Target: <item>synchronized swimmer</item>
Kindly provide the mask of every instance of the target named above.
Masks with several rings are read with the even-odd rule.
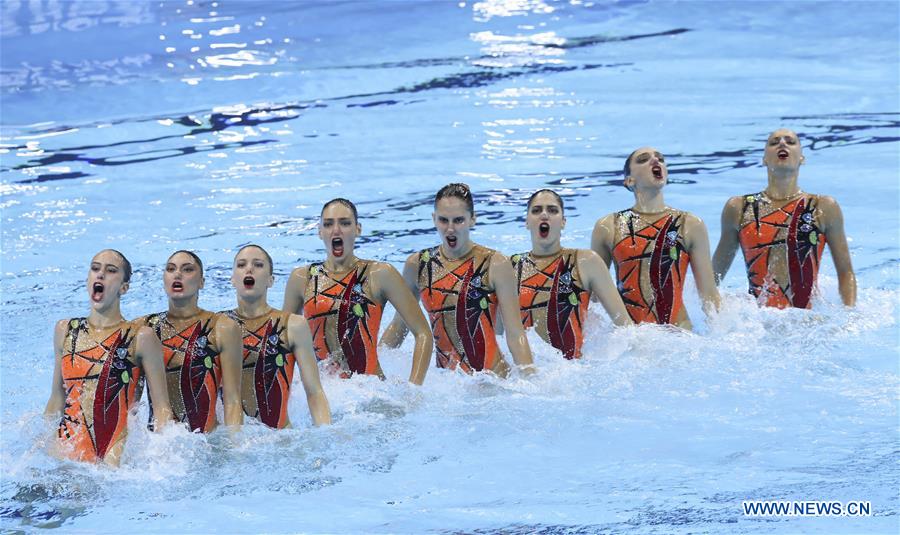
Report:
[[[106,248],[92,258],[86,284],[91,308],[87,317],[62,320],[55,326],[55,361],[50,398],[45,411],[58,430],[51,454],[74,460],[118,464],[126,439],[129,414],[134,414],[146,380],[150,407],[150,428],[157,430],[175,420],[195,432],[209,432],[217,428],[216,403],[221,395],[226,426],[241,426],[245,415],[275,429],[290,427],[288,406],[295,365],[299,371],[313,425],[331,424],[330,408],[320,380],[320,367],[345,379],[360,373],[384,378],[376,346],[398,347],[410,330],[415,338],[409,382],[423,384],[433,351],[437,367],[507,376],[512,368],[500,351],[496,336],[504,336],[515,366],[522,377],[536,372],[525,330],[531,328],[566,359],[581,359],[589,300],[600,301],[616,328],[646,322],[692,328],[681,296],[689,265],[706,315],[713,314],[721,307],[718,288],[739,246],[744,254],[750,292],[761,306],[811,308],[823,247],[828,243],[838,275],[840,296],[847,307],[856,304],[856,285],[840,209],[833,198],[801,192],[797,184],[803,153],[796,132],[779,128],[768,137],[763,161],[768,171],[768,185],[762,192],[730,198],[722,212],[722,235],[712,260],[706,226],[696,215],[666,206],[663,194],[669,175],[663,154],[651,147],[638,148],[625,159],[623,185],[635,195],[633,207],[601,217],[594,226],[590,249],[564,249],[559,241],[566,222],[562,196],[550,189],[537,190],[527,201],[525,225],[531,236],[531,250],[508,257],[469,239],[477,218],[471,192],[466,184],[450,183],[435,194],[433,218],[441,243],[408,256],[401,274],[389,264],[354,256],[355,239],[363,232],[355,204],[339,197],[323,205],[317,230],[326,250],[325,260],[295,269],[287,281],[283,310],[272,309],[266,298],[274,282],[272,258],[256,244],[243,246],[235,255],[231,280],[238,300],[235,309],[216,313],[199,308],[198,297],[204,282],[202,261],[193,251],[176,251],[166,262],[163,278],[169,309],[128,322],[121,315],[119,302],[130,286],[131,264],[121,252]],[[393,320],[379,340],[380,320],[386,302],[397,310]]]

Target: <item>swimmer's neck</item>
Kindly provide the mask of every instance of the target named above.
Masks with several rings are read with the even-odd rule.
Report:
[[[532,243],[532,247],[531,254],[533,258],[548,257],[557,255],[562,249],[560,241],[558,239],[553,242],[545,245]]]
[[[651,214],[660,213],[666,210],[666,206],[662,190],[653,188],[645,190],[637,188],[634,192],[635,201],[632,210],[644,214]]]
[[[244,319],[253,319],[261,317],[267,314],[274,309],[267,303],[266,295],[263,295],[256,298],[250,298],[238,297],[238,305],[236,309],[237,315]]]
[[[780,200],[792,198],[797,195],[800,190],[798,184],[798,178],[799,174],[798,169],[789,169],[781,170],[768,168],[768,183],[765,192],[768,197],[773,200]]]
[[[120,311],[120,304],[118,300],[106,307],[101,309],[96,308],[92,308],[87,318],[88,323],[90,327],[100,330],[104,330],[115,326],[125,321]]]
[[[443,258],[449,261],[456,261],[467,256],[474,249],[475,245],[474,241],[468,240],[466,243],[462,244],[457,249],[462,252],[458,254],[453,254],[449,253],[447,248],[443,242],[439,247],[440,253]]]
[[[329,255],[326,259],[323,264],[326,271],[342,273],[350,270],[360,261],[351,251],[350,253],[341,257],[336,257]]]
[[[197,315],[202,311],[198,305],[198,295],[193,296],[181,299],[169,299],[169,305],[167,313],[168,317],[172,319],[179,319],[190,318]]]

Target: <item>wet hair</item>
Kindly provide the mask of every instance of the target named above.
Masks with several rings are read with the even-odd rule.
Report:
[[[112,252],[116,254],[120,257],[122,261],[123,277],[123,282],[129,283],[132,275],[132,267],[130,261],[126,258],[124,254],[117,250],[113,249],[105,249],[104,251]]]
[[[251,243],[244,246],[239,249],[236,253],[235,258],[239,255],[246,249],[253,247],[259,249],[265,256],[269,263],[269,271],[271,276],[273,273],[273,262],[271,257],[267,251],[262,247],[256,244]]]
[[[454,197],[464,201],[471,216],[474,216],[474,204],[471,192],[469,186],[463,183],[450,183],[441,188],[435,196],[434,207],[437,208],[437,204],[441,199],[449,197]]]
[[[170,260],[176,255],[180,253],[186,254],[192,257],[192,258],[198,266],[201,272],[201,276],[203,273],[203,264],[201,260],[198,255],[191,251],[187,250],[179,250],[171,254],[168,260]]]
[[[358,212],[356,207],[354,203],[349,200],[345,198],[334,198],[324,204],[320,213],[320,219],[327,208],[331,205],[337,203],[342,205],[348,208],[352,211],[354,220],[356,222],[358,222]]]
[[[560,195],[551,189],[545,189],[541,189],[535,192],[529,197],[526,208],[529,209],[537,196],[542,193],[549,193],[553,195],[559,204],[561,211],[564,211],[564,202]]]
[[[631,161],[633,157],[640,149],[636,149],[630,153],[626,159],[623,169],[624,177],[626,180],[631,174]],[[634,189],[623,183],[623,186],[630,191],[634,191]]]

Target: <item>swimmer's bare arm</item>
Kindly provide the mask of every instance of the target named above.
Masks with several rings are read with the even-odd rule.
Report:
[[[305,293],[305,289],[308,282],[309,269],[306,265],[293,270],[286,285],[283,305],[282,310],[293,314],[303,314],[303,301]]]
[[[173,415],[170,407],[162,345],[151,328],[144,326],[139,329],[136,341],[136,352],[138,361],[144,374],[147,379],[149,395],[153,402],[153,429],[158,431],[173,421]]]
[[[686,244],[690,258],[690,264],[704,312],[708,315],[713,312],[719,310],[720,304],[720,298],[716,284],[710,256],[709,240],[706,226],[700,218],[692,214],[686,214],[684,232]]]
[[[818,204],[822,214],[823,231],[838,275],[839,292],[844,306],[855,306],[857,295],[857,283],[853,269],[847,240],[844,229],[843,215],[838,203],[832,198],[828,196],[821,196]]]
[[[219,315],[214,328],[217,343],[220,350],[219,354],[222,370],[222,391],[225,426],[239,426],[243,424],[243,410],[241,400],[241,382],[243,347],[241,337],[241,329],[233,320],[223,315]]]
[[[597,221],[592,232],[591,243],[591,250],[598,254],[608,269],[611,264],[613,244],[615,232],[614,225],[614,214],[608,214]]]
[[[380,343],[382,345],[393,348],[399,347],[408,332],[408,327],[399,313],[397,313],[382,336]],[[406,285],[412,293],[414,298],[418,300],[418,253],[412,253],[405,263],[402,277]]]
[[[612,278],[608,268],[601,257],[592,250],[579,250],[577,256],[578,268],[582,278],[592,295],[594,300],[600,302],[615,325],[620,326],[634,325],[632,321]]]
[[[318,366],[314,351],[311,333],[306,318],[292,313],[288,320],[288,335],[291,349],[296,357],[296,362],[299,367],[301,379],[305,392],[311,417],[315,426],[331,424],[331,414],[329,404],[321,384]]]
[[[520,320],[521,314],[519,306],[517,280],[508,258],[501,254],[496,253],[491,256],[490,271],[490,280],[498,297],[500,315],[508,320],[504,322],[506,329],[506,343],[515,363],[519,366],[522,373],[527,375],[533,373],[535,369],[532,355],[523,326]]]
[[[601,259],[605,265],[608,272],[612,259],[612,251],[614,244],[615,231],[614,226],[615,214],[609,214],[596,221],[592,234],[591,241],[591,250],[595,252]],[[592,292],[592,301],[596,302],[600,301],[600,297],[596,292]]]
[[[413,361],[409,381],[417,385],[422,385],[428,370],[429,360],[433,350],[433,337],[428,323],[417,300],[405,281],[400,275],[397,270],[388,264],[378,262],[373,273],[374,282],[376,283],[378,296],[381,300],[390,302],[396,310],[395,320],[400,317],[404,325],[413,333],[415,340],[415,346],[413,354]]]
[[[65,406],[66,396],[65,386],[62,379],[61,364],[62,353],[63,351],[62,345],[65,337],[68,324],[68,320],[60,320],[56,325],[54,331],[54,368],[52,376],[50,396],[44,412],[45,417],[50,418],[57,418],[61,417]]]
[[[742,197],[736,196],[728,200],[723,209],[721,217],[721,233],[720,240],[713,256],[712,263],[716,284],[720,284],[724,278],[732,263],[739,245],[739,232],[741,213],[743,202]]]

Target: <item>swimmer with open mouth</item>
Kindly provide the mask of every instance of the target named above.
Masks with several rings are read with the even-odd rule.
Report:
[[[702,220],[690,213],[672,208],[665,204],[663,191],[668,182],[668,171],[665,157],[656,148],[644,147],[634,151],[626,158],[623,185],[635,196],[632,208],[602,217],[596,222],[592,236],[592,249],[608,264],[615,263],[618,290],[629,314],[635,323],[647,322],[662,324],[673,324],[685,329],[691,329],[691,323],[683,303],[682,292],[688,266],[691,267],[704,310],[708,315],[719,308],[719,300],[711,265],[707,230]]]
[[[54,343],[56,357],[50,397],[45,410],[46,416],[58,419],[57,434],[59,441],[52,441],[51,454],[69,459],[118,465],[127,434],[128,416],[132,414],[140,397],[143,377],[147,378],[151,394],[157,401],[158,427],[162,427],[171,419],[161,345],[150,329],[124,319],[120,311],[120,298],[128,291],[132,271],[131,264],[122,253],[109,248],[96,254],[91,262],[86,285],[92,308],[87,317],[62,320],[56,324]]]
[[[379,326],[384,305],[391,302],[397,312],[397,316],[411,326],[416,338],[409,381],[421,386],[427,372],[429,356],[432,350],[433,340],[426,320],[414,297],[395,268],[386,263],[358,258],[355,254],[355,241],[362,231],[356,206],[345,198],[335,198],[324,204],[320,215],[319,234],[326,251],[326,260],[295,269],[290,276],[286,289],[283,311],[293,313],[303,313],[315,337],[314,344],[319,360],[327,361],[330,368],[344,378],[357,374],[375,375],[384,378],[377,352]]]
[[[205,283],[202,260],[192,251],[180,250],[172,254],[167,261],[163,275],[163,284],[168,297],[168,311],[151,314],[140,318],[143,324],[152,328],[159,340],[163,343],[168,391],[175,420],[186,423],[191,431],[210,432],[217,427],[216,405],[221,387],[225,424],[238,427],[244,421],[240,398],[241,362],[241,330],[230,317],[199,308],[199,294]],[[151,419],[155,410],[155,399],[151,396]]]
[[[223,312],[240,325],[243,351],[242,360],[241,401],[245,415],[257,419],[267,426],[279,429],[291,426],[288,407],[295,366],[299,369],[313,425],[331,424],[330,408],[321,384],[310,330],[306,318],[272,308],[267,301],[267,294],[274,282],[272,259],[266,250],[254,243],[240,248],[234,258],[231,281],[237,296],[237,308]]]
[[[591,296],[600,301],[615,324],[623,327],[632,323],[606,265],[598,255],[590,250],[561,248],[561,234],[566,222],[563,198],[553,190],[543,189],[532,194],[527,203],[526,228],[530,231],[532,247],[531,251],[511,256],[512,264],[517,278],[521,319],[525,329],[533,327],[542,339],[558,350],[568,359],[580,358],[584,338],[583,325]]]
[[[713,258],[713,264],[716,280],[720,282],[725,276],[740,246],[744,256],[749,293],[755,297],[760,305],[782,308],[811,308],[818,290],[816,281],[824,248],[827,243],[838,277],[838,288],[843,305],[855,306],[857,289],[841,209],[833,197],[802,192],[798,184],[800,168],[806,161],[798,135],[790,129],[781,128],[771,133],[767,139],[762,160],[767,169],[767,186],[763,191],[732,197],[727,201],[722,213],[721,236]]]

